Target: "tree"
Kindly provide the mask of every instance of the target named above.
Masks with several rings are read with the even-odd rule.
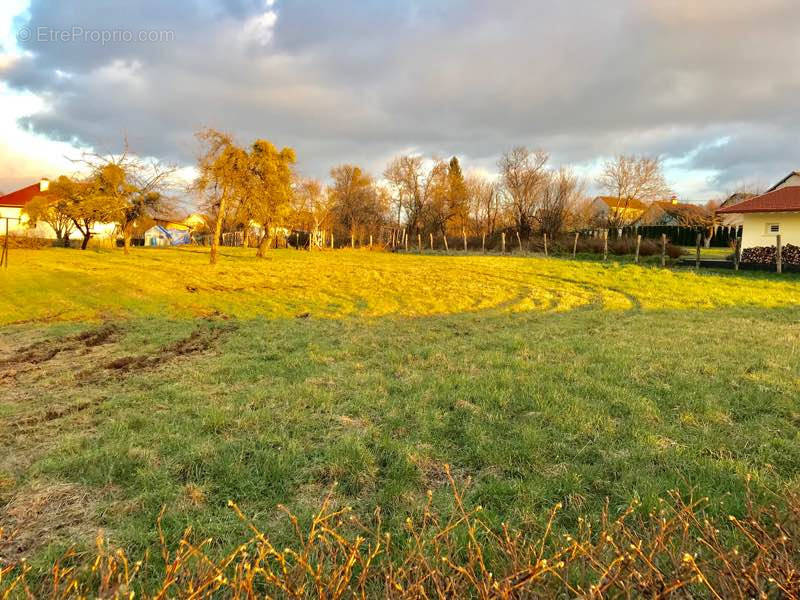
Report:
[[[583,192],[583,185],[579,178],[569,169],[562,167],[557,171],[549,173],[546,181],[542,187],[541,198],[536,216],[541,231],[552,237],[563,231],[567,223],[575,210]]]
[[[603,170],[597,181],[598,186],[603,189],[610,195],[618,199],[619,203],[616,208],[609,211],[606,225],[610,228],[620,228],[630,224],[635,218],[629,209],[630,205],[636,202],[647,202],[657,200],[669,196],[670,192],[663,175],[661,159],[643,156],[619,155],[604,164]]]
[[[62,243],[65,247],[69,247],[69,237],[74,228],[74,224],[69,216],[65,211],[64,200],[51,192],[50,194],[36,196],[24,206],[23,211],[28,217],[30,227],[35,227],[38,221],[46,222],[54,231],[58,241]]]
[[[245,187],[249,181],[249,158],[247,152],[235,144],[232,135],[208,128],[197,133],[196,137],[206,147],[198,159],[198,168],[199,174],[193,185],[194,189],[201,197],[203,202],[215,217],[214,234],[211,241],[210,262],[213,265],[217,263],[218,247],[224,221],[228,215],[229,208],[240,200],[246,193]]]
[[[362,171],[360,167],[348,164],[344,164],[331,169],[332,184],[329,188],[329,193],[332,211],[340,224],[348,230],[352,243],[365,227],[382,222],[386,209],[387,197],[376,189],[372,177]]]
[[[411,231],[420,232],[424,213],[427,208],[428,194],[427,180],[424,168],[424,161],[421,156],[413,155],[403,155],[392,160],[384,171],[384,177],[393,189],[397,216],[397,225],[400,225],[403,212],[405,215],[406,223]]]
[[[261,234],[258,246],[257,256],[264,257],[268,246],[270,233],[277,224],[286,220],[291,209],[293,172],[291,167],[296,161],[295,151],[289,147],[279,150],[270,142],[262,139],[254,141],[248,156],[248,170],[244,184],[244,196],[242,204],[246,207],[246,212],[252,220],[260,226]],[[249,221],[244,224],[247,229],[251,226]]]
[[[307,229],[310,233],[310,243],[320,247],[323,243],[322,229],[330,226],[331,204],[321,182],[314,179],[302,179],[296,182],[293,196],[294,202],[292,211],[294,221],[299,227]]]
[[[441,160],[436,160],[424,181],[424,207],[417,224],[423,224],[426,229],[445,235],[447,231],[447,226],[452,217],[450,205],[451,200],[449,170],[449,164]]]
[[[469,209],[470,219],[473,225],[474,233],[492,235],[497,225],[500,214],[500,203],[498,190],[496,185],[484,176],[474,173],[465,177],[465,188]]]
[[[691,205],[685,206],[678,212],[678,221],[681,226],[689,228],[702,235],[705,248],[710,246],[711,241],[717,228],[721,223],[720,217],[716,215],[717,202],[713,201],[709,201],[705,207]]]
[[[468,225],[469,211],[469,207],[465,180],[458,159],[454,155],[451,159],[448,165],[447,178],[447,218],[445,225],[446,227],[448,222],[452,222],[458,232],[465,231]]]
[[[62,175],[56,181],[51,183],[48,195],[53,203],[57,204],[61,212],[68,218],[83,237],[81,249],[85,250],[93,233],[92,229],[96,223],[112,222],[120,207],[116,202],[109,199],[102,188],[102,182],[94,177],[84,180],[78,181]]]
[[[168,198],[165,194],[175,170],[174,166],[165,165],[156,160],[143,160],[130,153],[126,139],[123,152],[117,155],[112,154],[104,156],[92,153],[83,155],[78,161],[90,169],[90,178],[94,183],[94,192],[104,198],[115,210],[113,220],[123,237],[124,254],[129,253],[134,230],[137,223],[145,218],[157,216],[159,212],[168,208]]]
[[[549,155],[541,149],[533,152],[524,147],[516,147],[502,155],[498,163],[504,193],[516,227],[521,236],[526,236],[530,234],[534,217],[537,207],[537,202],[540,190],[547,177],[546,165],[549,159]]]

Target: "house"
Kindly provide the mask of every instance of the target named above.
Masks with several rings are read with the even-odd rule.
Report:
[[[179,223],[166,223],[162,224],[157,224],[148,229],[144,233],[144,245],[147,247],[159,247],[183,245],[191,243],[191,229],[186,225]]]
[[[0,218],[9,217],[9,233],[47,239],[58,239],[55,230],[48,224],[42,221],[37,222],[32,228],[28,217],[23,210],[26,204],[38,196],[46,196],[49,191],[50,182],[46,177],[40,181],[0,197]],[[110,239],[116,235],[117,227],[115,223],[96,223],[92,230],[92,237]],[[70,235],[70,239],[81,239],[81,234],[73,229]],[[3,219],[2,225],[3,229],[2,234],[5,234],[5,223]]]
[[[194,232],[210,228],[209,227],[208,224],[209,221],[207,217],[199,213],[192,213],[181,222],[190,227]]]
[[[8,217],[8,233],[18,235],[25,235],[53,239],[57,237],[54,230],[48,225],[44,223],[38,223],[34,229],[29,226],[28,217],[23,211],[24,206],[35,197],[47,194],[49,187],[49,180],[43,177],[40,181],[0,197],[0,225],[2,229],[0,234],[4,235],[6,225],[5,218]]]
[[[676,197],[668,201],[657,201],[652,203],[645,211],[639,219],[639,223],[643,225],[654,226],[677,226],[684,225],[688,222],[695,222],[706,214],[704,209],[698,205],[685,203],[680,203]]]
[[[727,198],[717,209],[717,214],[720,215],[720,225],[726,227],[732,226],[737,227],[743,224],[743,217],[738,213],[720,213],[719,209],[736,205],[756,196],[757,194],[745,192],[736,192]]]
[[[800,186],[800,172],[796,171],[793,171],[786,176],[773,186],[766,191],[770,192],[786,187],[791,187]]]
[[[591,204],[591,211],[594,219],[601,223],[606,224],[610,222],[620,225],[631,225],[638,221],[648,206],[639,200],[633,199],[625,199],[609,196],[599,196],[594,198]]]
[[[800,174],[793,172],[763,194],[752,197],[741,202],[718,209],[717,215],[740,215],[743,221],[742,248],[766,246],[775,246],[776,236],[781,235],[783,245],[791,244],[800,246]]]

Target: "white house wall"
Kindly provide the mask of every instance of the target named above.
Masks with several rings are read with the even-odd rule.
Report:
[[[768,224],[776,223],[780,225],[781,240],[783,245],[790,244],[800,246],[800,213],[792,212],[772,212],[768,213],[745,213],[743,217],[742,248],[776,245],[776,235],[767,233]]]
[[[9,228],[9,234],[34,237],[48,239],[57,239],[55,230],[46,223],[40,221],[34,228],[29,227],[26,216],[20,207],[0,207],[0,235],[5,235],[5,220],[1,217],[10,217],[11,219],[8,224]],[[96,224],[93,228],[93,238],[110,239],[115,237],[116,228],[116,224],[111,223]],[[79,231],[73,229],[70,236],[71,240],[81,240],[82,236]]]

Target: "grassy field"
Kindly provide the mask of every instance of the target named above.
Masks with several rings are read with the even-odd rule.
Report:
[[[53,249],[13,252],[10,270],[0,273],[0,527],[18,532],[14,544],[0,544],[0,557],[28,556],[39,569],[71,544],[90,545],[99,527],[116,543],[135,551],[157,543],[156,520],[163,506],[166,537],[176,540],[188,524],[222,551],[243,528],[226,504],[231,499],[279,540],[290,532],[276,505],[283,503],[303,518],[313,511],[336,482],[335,499],[366,517],[380,504],[386,528],[402,536],[402,523],[425,502],[427,489],[444,509],[451,500],[443,467],[448,463],[471,505],[483,504],[487,518],[536,532],[556,502],[564,504],[558,524],[599,513],[607,498],[613,511],[638,497],[646,511],[672,488],[712,497],[712,512],[741,514],[746,476],[751,474],[756,495],[766,500],[774,490],[797,489],[800,470],[800,279],[791,275],[694,273],[623,264],[536,258],[395,255],[362,251],[321,252],[277,251],[260,261],[251,252],[225,248],[220,266],[210,268],[203,249],[87,252]]]

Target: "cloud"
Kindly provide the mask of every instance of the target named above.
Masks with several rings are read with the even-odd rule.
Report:
[[[386,159],[405,148],[438,155],[457,154],[478,168],[492,168],[499,153],[516,143],[549,149],[557,163],[594,164],[599,158],[621,152],[656,153],[677,161],[675,187],[705,196],[752,172],[771,179],[800,164],[796,131],[796,99],[800,90],[800,37],[795,34],[794,3],[789,0],[737,2],[673,0],[594,2],[578,0],[568,3],[464,0],[407,1],[393,0],[342,1],[184,0],[110,4],[101,0],[87,0],[79,6],[57,0],[34,0],[29,8],[28,27],[173,31],[173,41],[154,43],[24,43],[25,55],[0,69],[0,77],[11,87],[43,98],[46,107],[25,117],[22,125],[51,138],[90,145],[102,151],[117,149],[125,133],[135,151],[185,163],[192,163],[196,149],[192,133],[204,125],[232,131],[244,142],[258,135],[297,149],[303,171],[322,177],[333,164],[350,161],[380,172]],[[729,139],[725,146],[708,146],[718,139]],[[701,175],[709,181],[705,188],[697,181]]]

